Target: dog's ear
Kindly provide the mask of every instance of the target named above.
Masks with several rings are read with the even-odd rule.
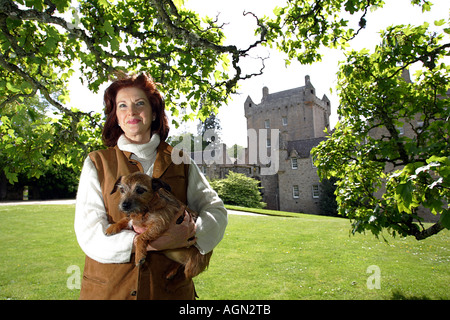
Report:
[[[171,189],[170,185],[166,183],[159,179],[155,179],[157,178],[153,179],[152,180],[152,187],[153,191],[156,191],[162,188],[170,192],[171,190]]]
[[[113,189],[110,194],[112,194],[116,192],[118,187],[121,182],[122,176],[120,176],[115,183],[115,184],[113,188]]]

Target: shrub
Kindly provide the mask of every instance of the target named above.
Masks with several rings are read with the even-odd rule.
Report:
[[[260,192],[259,181],[248,177],[243,174],[237,173],[230,171],[225,179],[213,180],[211,183],[212,188],[216,191],[225,204],[254,208],[263,208],[267,205],[263,202],[261,202],[262,198]]]

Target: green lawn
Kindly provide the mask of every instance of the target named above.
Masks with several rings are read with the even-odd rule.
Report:
[[[229,224],[224,239],[215,250],[209,269],[194,280],[200,299],[450,299],[449,285],[450,281],[450,232],[446,230],[426,240],[419,242],[411,238],[387,238],[387,243],[370,235],[349,236],[349,221],[345,219],[306,215],[290,217],[259,216],[255,217],[230,215]],[[79,290],[67,288],[67,268],[73,265],[83,268],[84,256],[77,244],[73,229],[74,205],[44,205],[40,206],[0,206],[0,299],[78,299]],[[367,278],[373,275],[365,272],[370,265],[377,265],[381,273],[380,281],[381,289],[367,289]]]

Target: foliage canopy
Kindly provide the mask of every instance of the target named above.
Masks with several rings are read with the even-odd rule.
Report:
[[[69,154],[69,158],[50,156],[53,160],[64,161],[78,170],[86,153],[98,146],[98,131],[102,123],[102,116],[66,107],[69,95],[68,81],[77,67],[81,72],[81,81],[96,93],[100,85],[113,79],[121,72],[148,72],[161,86],[167,108],[175,118],[180,114],[180,110],[189,107],[193,113],[185,113],[183,120],[191,120],[196,116],[203,120],[225,103],[236,90],[239,82],[264,73],[264,59],[260,58],[260,67],[247,74],[242,71],[243,58],[249,57],[253,50],[263,45],[275,46],[288,54],[288,60],[297,59],[303,63],[312,63],[320,58],[319,46],[344,46],[347,40],[359,32],[348,26],[348,21],[339,17],[339,11],[360,15],[362,22],[369,7],[383,5],[382,0],[334,0],[310,2],[301,0],[288,1],[284,8],[274,8],[275,18],[259,17],[249,11],[242,14],[247,18],[254,20],[256,39],[243,48],[232,45],[224,45],[225,35],[218,18],[200,17],[197,13],[185,8],[183,0],[113,0],[80,0],[76,2],[69,0],[0,0],[0,114],[9,118],[8,112],[32,112],[33,106],[29,99],[35,97],[48,102],[56,116],[49,118],[49,108],[39,114],[48,117],[40,127],[46,134],[36,140],[15,139],[21,135],[14,125],[5,118],[1,121],[4,150],[41,149],[61,147],[60,155]],[[15,181],[24,164],[13,157],[2,166],[10,182]],[[30,176],[39,176],[42,170],[38,168],[29,172]],[[32,156],[31,167],[39,157]],[[413,0],[421,5],[428,1]]]
[[[443,58],[449,55],[449,28],[441,34],[428,32],[428,23],[420,26],[394,26],[387,29],[382,35],[383,42],[371,53],[367,50],[349,52],[346,62],[341,64],[338,76],[338,90],[340,98],[339,116],[340,120],[332,134],[313,151],[319,172],[324,177],[338,177],[336,193],[339,213],[353,219],[353,232],[371,231],[377,235],[386,227],[394,234],[413,235],[419,240],[450,227],[450,212],[449,208],[450,182],[449,116],[450,112],[450,66],[446,65]],[[433,214],[441,214],[440,221],[427,229],[420,222],[418,211],[420,206],[430,209]],[[409,78],[408,67],[417,62],[424,64],[414,75],[413,82]]]

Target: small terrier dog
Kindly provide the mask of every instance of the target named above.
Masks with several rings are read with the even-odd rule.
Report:
[[[176,223],[179,224],[184,220],[184,215],[185,209],[196,222],[198,214],[188,208],[171,193],[171,187],[160,179],[154,179],[147,175],[139,172],[118,178],[111,195],[119,189],[121,194],[119,209],[128,215],[116,223],[109,226],[106,231],[106,235],[113,235],[129,227],[130,223],[135,226],[147,228],[146,230],[136,237],[136,245],[135,260],[136,266],[142,265],[146,258],[148,244],[161,236],[168,229],[171,222],[176,216],[180,216]],[[193,278],[205,270],[209,264],[210,259],[212,252],[202,255],[194,245],[189,247],[162,251],[168,258],[179,263],[185,267],[184,272],[186,278]],[[166,278],[171,279],[176,275],[180,266],[178,263],[175,267],[168,271]]]

